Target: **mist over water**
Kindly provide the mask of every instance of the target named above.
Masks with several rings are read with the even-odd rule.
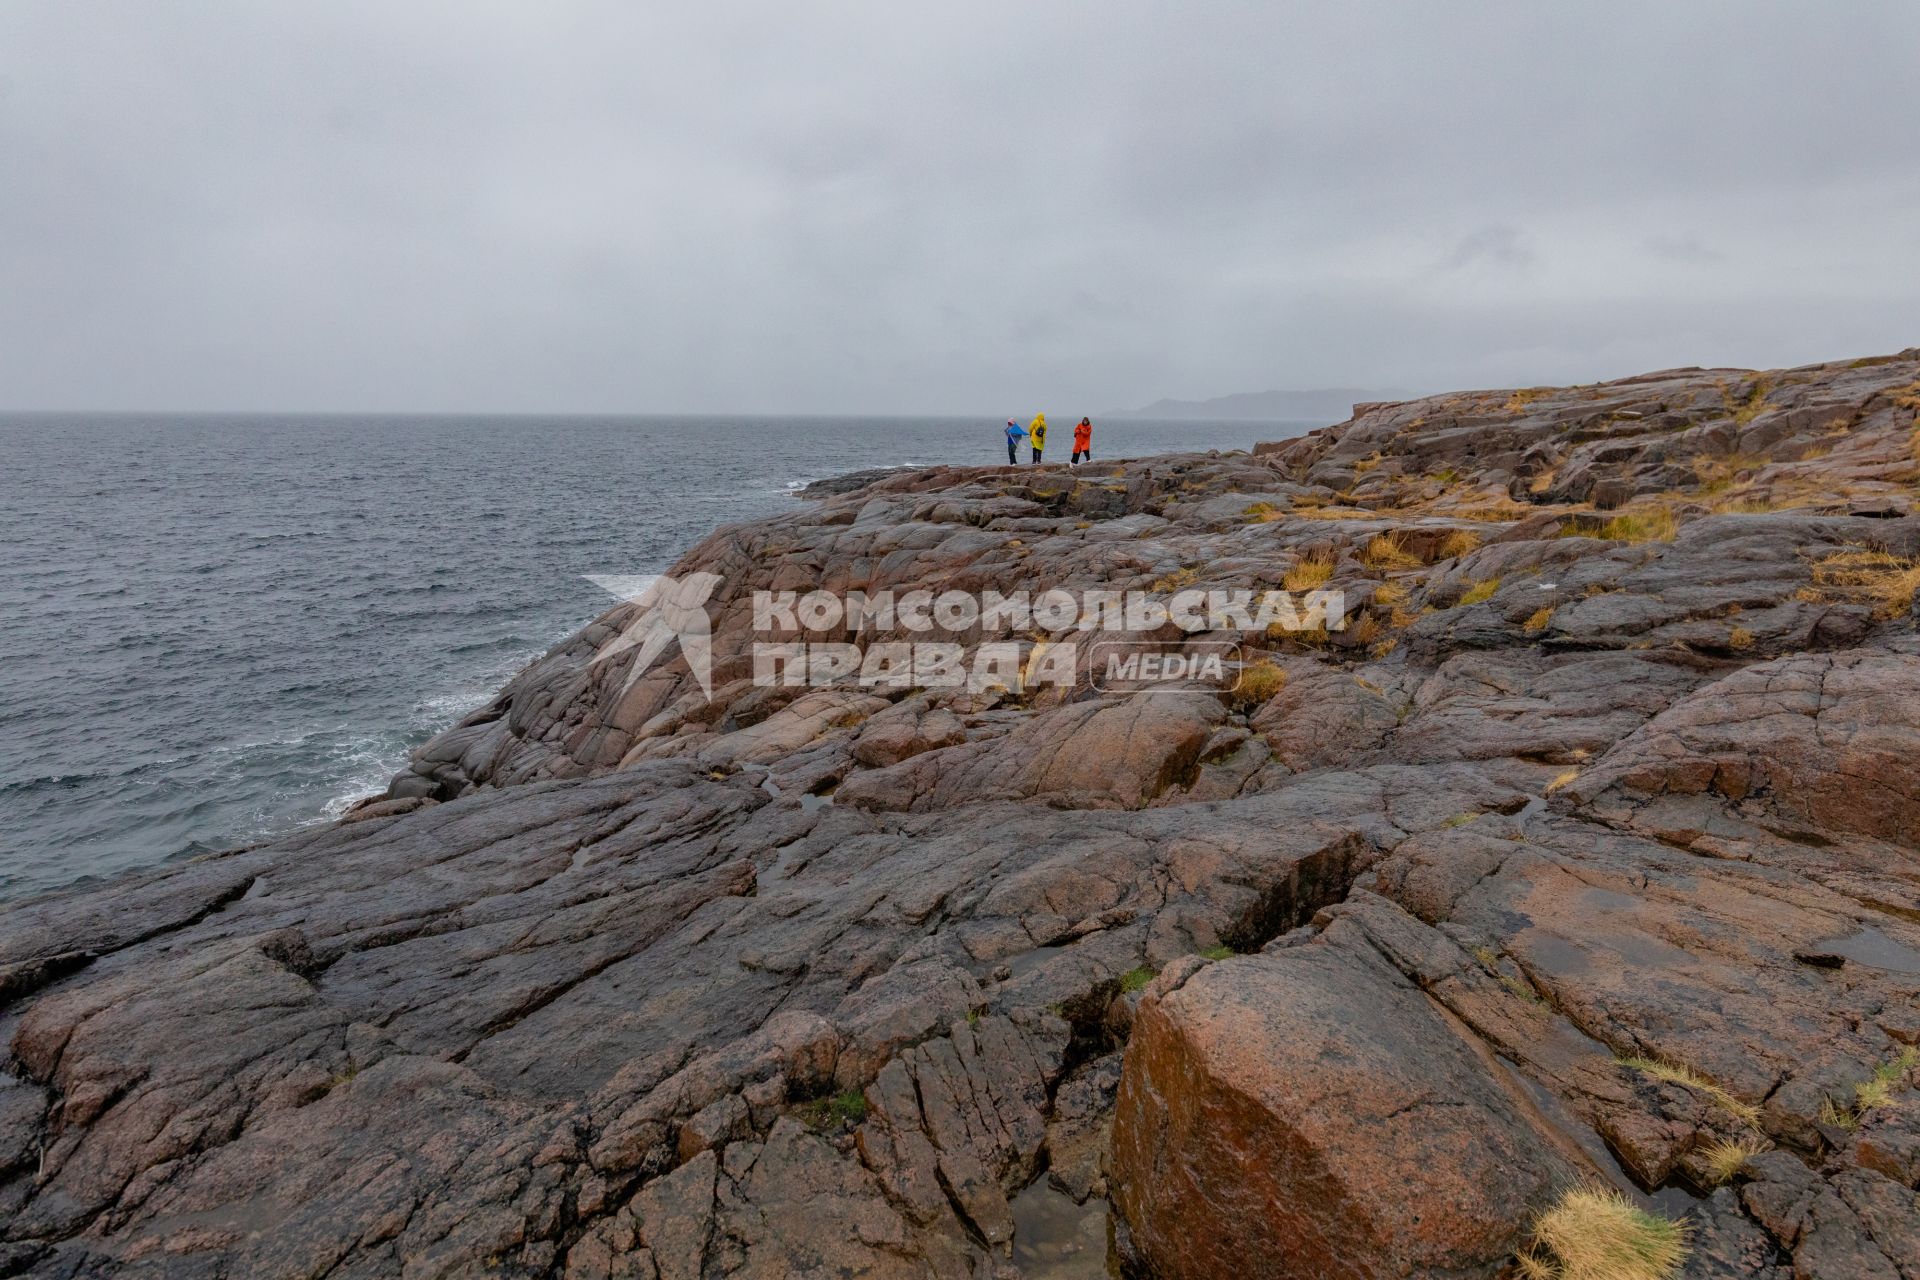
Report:
[[[795,486],[855,469],[906,463],[1004,464],[1003,423],[990,419],[386,417],[0,415],[0,660],[0,898],[21,895],[162,860],[259,841],[338,815],[352,800],[382,787],[412,747],[482,703],[524,664],[614,603],[582,574],[660,572],[717,525],[790,509]],[[1097,422],[1094,446],[1101,459],[1168,451],[1244,448],[1315,424]],[[1062,413],[1049,442],[1067,459],[1073,419]]]

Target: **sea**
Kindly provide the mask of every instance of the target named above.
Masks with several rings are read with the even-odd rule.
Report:
[[[1004,464],[1003,420],[966,418],[115,415],[1,414],[0,427],[0,900],[200,853],[263,841],[336,817],[355,800],[381,789],[415,746],[488,700],[516,671],[615,602],[585,576],[661,572],[716,526],[790,510],[807,482],[869,467],[932,464]],[[1319,423],[1112,420],[1095,425],[1100,458],[1233,448],[1301,433]],[[1061,462],[1071,450],[1065,422],[1053,432]]]

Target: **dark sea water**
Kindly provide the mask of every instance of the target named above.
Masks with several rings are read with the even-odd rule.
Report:
[[[790,509],[800,483],[852,470],[900,463],[1004,463],[1000,423],[970,419],[847,419],[59,416],[0,415],[0,898],[262,839],[337,815],[350,801],[382,787],[412,747],[480,704],[525,663],[614,602],[581,575],[659,572],[717,525]],[[1302,432],[1312,424],[1107,422],[1096,429],[1100,457],[1235,447]],[[1064,420],[1054,432],[1064,462],[1071,440]]]

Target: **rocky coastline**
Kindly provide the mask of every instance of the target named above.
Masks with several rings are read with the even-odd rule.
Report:
[[[679,655],[629,681],[632,654],[601,660],[645,606],[623,604],[550,651],[339,825],[0,907],[0,1275],[242,1277],[1162,1277],[1500,1277],[1535,1256],[1538,1216],[1572,1186],[1603,1185],[1687,1227],[1686,1277],[1920,1279],[1920,348],[1786,370],[1680,369],[1590,386],[1473,392],[1359,407],[1349,422],[1254,450],[1036,468],[919,468],[820,485],[788,515],[716,530],[673,570],[713,575],[711,699]],[[752,591],[1287,587],[1310,581],[1345,593],[1344,629],[1260,636],[1261,696],[827,688],[770,687],[751,679]],[[975,631],[968,643],[1050,639]]]

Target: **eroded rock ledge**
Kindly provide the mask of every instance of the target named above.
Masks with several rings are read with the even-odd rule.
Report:
[[[1496,1276],[1559,1187],[1602,1180],[1694,1220],[1689,1276],[1920,1278],[1920,1096],[1902,1054],[1920,1042],[1920,516],[1920,350],[1785,371],[1681,370],[1585,388],[1484,392],[1367,408],[1351,422],[1255,452],[1037,469],[920,469],[832,487],[788,516],[717,531],[676,570],[715,572],[715,699],[704,700],[678,658],[626,685],[628,658],[592,661],[635,616],[617,608],[518,676],[493,704],[424,747],[382,800],[335,827],[10,906],[0,913],[0,1273],[54,1276],[1101,1276],[1114,1259],[1159,1276]],[[1286,685],[1252,707],[1215,698],[764,689],[748,679],[754,589],[1272,587],[1314,561],[1357,607],[1347,631],[1266,641]],[[1718,1142],[1760,1152],[1729,1172]]]

